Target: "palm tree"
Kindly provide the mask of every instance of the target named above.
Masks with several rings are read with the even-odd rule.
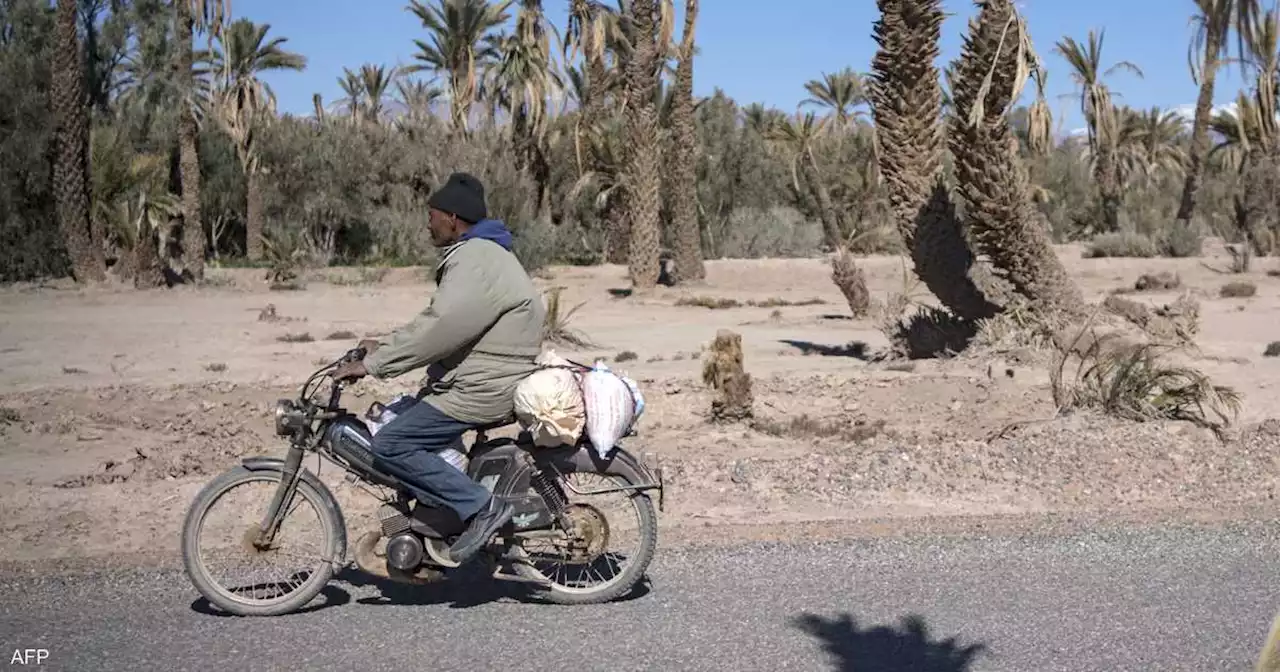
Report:
[[[787,119],[786,114],[775,108],[770,108],[758,102],[749,104],[743,108],[741,114],[745,129],[749,129],[763,137],[768,137],[775,127]]]
[[[802,101],[801,105],[813,105],[828,109],[836,116],[840,128],[846,128],[851,121],[863,116],[863,112],[857,108],[869,103],[864,77],[850,68],[846,68],[834,74],[824,73],[821,80],[811,80],[804,85],[811,97]]]
[[[500,59],[500,51],[492,33],[511,17],[506,12],[515,0],[502,0],[492,4],[486,0],[410,0],[407,9],[417,17],[429,34],[430,42],[414,40],[417,50],[413,57],[420,63],[405,68],[406,72],[426,71],[447,76],[453,128],[465,134],[469,132],[469,117],[471,106],[478,100],[480,75],[487,65]]]
[[[387,112],[385,105],[389,90],[399,74],[396,67],[388,69],[386,65],[365,63],[356,72],[344,67],[343,76],[337,79],[346,96],[338,102],[357,123],[370,122],[376,125],[380,124]]]
[[[345,96],[337,101],[338,109],[344,110],[351,122],[358,124],[363,122],[362,113],[364,106],[364,83],[358,73],[344,67],[342,76],[336,79]]]
[[[246,19],[240,19],[229,25],[219,38],[212,56],[217,83],[216,106],[218,119],[234,142],[246,178],[246,249],[251,260],[260,260],[263,254],[263,228],[260,178],[256,140],[257,130],[274,112],[276,99],[269,85],[258,78],[265,71],[285,69],[299,71],[306,67],[306,59],[302,55],[287,51],[282,47],[288,38],[267,38],[270,24],[256,24]]]
[[[196,281],[202,280],[206,250],[206,237],[200,215],[200,169],[197,142],[198,132],[197,113],[199,104],[194,62],[193,38],[196,31],[207,31],[211,39],[219,35],[230,12],[230,0],[173,0],[174,20],[177,42],[174,55],[180,103],[178,124],[179,168],[182,196],[182,207],[184,262],[186,269]]]
[[[603,105],[608,76],[606,58],[611,32],[617,33],[617,15],[611,8],[596,0],[569,0],[568,21],[564,43],[564,62],[569,65],[581,53],[584,65],[580,71],[581,79],[587,86],[582,87],[579,101],[582,126],[590,128]]]
[[[1103,71],[1101,55],[1106,31],[1096,33],[1091,30],[1084,44],[1066,36],[1055,44],[1055,50],[1071,66],[1073,79],[1080,88],[1081,110],[1086,122],[1089,145],[1095,161],[1095,178],[1099,192],[1106,229],[1115,232],[1119,227],[1119,209],[1122,198],[1115,157],[1119,118],[1112,100],[1112,93],[1102,78],[1123,69],[1142,77],[1142,71],[1130,61],[1121,61]]]
[[[59,0],[56,7],[55,41],[51,103],[55,119],[55,138],[54,181],[57,215],[75,279],[83,284],[105,281],[105,265],[101,241],[90,220],[89,181],[89,110],[85,91],[83,61],[77,29],[77,2],[73,0]]]
[[[630,21],[632,53],[627,63],[626,78],[626,97],[627,159],[624,179],[625,213],[630,227],[628,241],[628,264],[633,285],[638,291],[655,287],[660,274],[659,257],[661,240],[659,222],[661,203],[661,147],[654,88],[658,85],[659,2],[652,0],[631,0],[628,13]]]
[[[91,211],[94,226],[112,240],[119,251],[117,263],[113,269],[119,278],[132,280],[136,289],[163,286],[166,280],[159,257],[158,238],[171,218],[180,214],[178,200],[167,188],[169,173],[167,157],[161,153],[135,153],[118,125],[106,125],[93,131],[91,140],[93,205]]]
[[[1185,153],[1179,142],[1183,133],[1182,118],[1175,112],[1154,107],[1147,110],[1139,110],[1123,107],[1119,112],[1121,118],[1117,141],[1117,158],[1120,183],[1127,187],[1133,178],[1140,176],[1149,183],[1156,181],[1163,177],[1180,175],[1184,167]]]
[[[826,130],[829,118],[818,119],[813,112],[802,114],[798,111],[794,117],[785,119],[772,126],[768,138],[786,148],[792,156],[792,168],[793,186],[798,194],[808,193],[816,202],[824,231],[824,242],[828,248],[834,250],[840,247],[842,239],[839,215],[834,205],[827,186],[823,183],[813,150],[814,141]]]
[[[499,39],[500,59],[487,74],[487,87],[493,91],[492,101],[507,110],[512,120],[511,131],[521,163],[519,169],[530,171],[538,189],[537,208],[540,218],[549,215],[551,169],[547,156],[546,138],[549,125],[548,98],[564,86],[552,59],[550,36],[555,31],[545,17],[540,0],[521,0],[513,34]]]
[[[396,81],[396,91],[399,103],[403,108],[403,114],[396,122],[401,129],[414,127],[424,124],[431,118],[431,106],[445,94],[441,89],[426,82],[415,80],[411,80],[401,77]]]
[[[1203,165],[1210,148],[1209,127],[1211,123],[1213,101],[1217,70],[1229,53],[1229,33],[1233,27],[1237,31],[1239,55],[1244,56],[1244,44],[1260,10],[1260,0],[1195,0],[1198,12],[1191,18],[1198,28],[1189,49],[1188,57],[1193,79],[1198,80],[1199,90],[1194,116],[1192,136],[1184,184],[1177,219],[1182,225],[1189,225],[1196,206],[1196,198],[1203,175]]]
[[[698,13],[698,0],[686,0],[684,26],[679,51],[679,60],[676,72],[671,113],[672,141],[670,145],[672,154],[669,164],[673,201],[671,208],[675,231],[674,281],[679,282],[705,279],[697,205],[696,160],[697,140],[693,94],[693,76],[696,20]]]

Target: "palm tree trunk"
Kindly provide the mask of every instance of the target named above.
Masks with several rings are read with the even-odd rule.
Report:
[[[1210,148],[1209,128],[1218,62],[1218,55],[1221,49],[1222,32],[1211,26],[1206,36],[1205,51],[1205,59],[1195,111],[1190,149],[1188,156],[1187,169],[1177,219],[1179,224],[1189,226],[1196,207],[1196,200],[1203,176],[1205,160]]]
[[[915,272],[945,307],[961,319],[971,321],[990,317],[998,311],[970,276],[974,260],[941,173],[946,146],[939,122],[944,111],[954,110],[954,105],[941,88],[939,71],[934,64],[939,53],[940,28],[944,18],[940,0],[916,2],[908,9],[901,0],[876,0],[882,15],[872,29],[878,46],[872,65],[874,79],[870,89],[876,133],[876,158],[884,187],[889,212],[913,261]],[[901,67],[906,62],[919,67]]]
[[[660,273],[659,253],[660,249],[661,165],[661,148],[659,142],[658,116],[654,93],[658,77],[655,61],[658,46],[655,42],[656,0],[632,0],[631,7],[636,45],[635,51],[627,70],[627,90],[628,100],[626,112],[629,149],[625,181],[625,213],[630,225],[628,264],[633,285],[639,291],[656,286]]]
[[[675,247],[673,280],[677,283],[705,279],[697,205],[696,176],[696,154],[697,142],[692,89],[693,82],[694,34],[699,0],[686,0],[685,22],[680,51],[680,61],[676,70],[671,117],[674,132],[670,168],[672,204],[672,217],[675,227]]]
[[[187,102],[194,94],[195,83],[193,71],[193,22],[190,0],[175,0],[174,5],[177,40],[175,59],[175,67],[182,101],[179,112],[178,142],[180,155],[179,170],[181,183],[184,266],[197,282],[202,281],[206,249],[206,239],[200,215],[200,170],[197,143],[197,125],[191,105]]]
[[[1119,230],[1119,210],[1123,200],[1120,189],[1116,151],[1111,138],[1100,138],[1097,143],[1095,180],[1097,185],[1105,228],[1106,232],[1114,232]]]
[[[1012,102],[1013,84],[1020,64],[1015,51],[1006,47],[1007,29],[1016,11],[1011,0],[990,0],[982,6],[967,35],[954,75],[952,95],[956,109],[948,136],[955,162],[956,178],[972,240],[991,261],[995,273],[1003,277],[1036,309],[1045,314],[1078,312],[1083,304],[1082,296],[1053,250],[1048,233],[1035,215],[1025,171],[1018,159],[1005,111]],[[967,120],[980,100],[986,105],[974,124]],[[995,85],[983,86],[988,76]]]
[[[140,233],[133,252],[133,281],[136,289],[146,289],[165,286],[166,282],[159,255],[159,250],[157,242],[157,231],[147,224]]]
[[[828,189],[822,181],[815,159],[810,148],[805,148],[804,155],[800,158],[802,175],[819,208],[819,214],[823,227],[825,244],[831,250],[839,249],[843,240],[839,226],[838,215]]]
[[[263,235],[264,231],[262,217],[262,197],[259,176],[256,170],[250,169],[245,171],[246,187],[246,247],[249,259],[257,262],[263,258],[264,239]]]
[[[57,0],[56,28],[51,101],[56,123],[55,134],[56,152],[54,166],[54,179],[57,216],[76,281],[83,283],[95,283],[106,280],[104,256],[101,243],[94,235],[89,216],[89,159],[88,155],[89,123],[86,101],[83,62],[77,28],[78,3],[74,0]]]

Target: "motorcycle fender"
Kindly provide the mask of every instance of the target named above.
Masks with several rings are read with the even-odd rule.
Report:
[[[339,521],[345,526],[345,522],[341,509],[331,491],[311,472],[305,467],[299,467],[300,478],[305,481],[319,493],[338,514]],[[285,462],[282,458],[264,456],[244,457],[240,464],[249,471],[275,471],[283,473]]]
[[[533,455],[536,462],[549,463],[562,473],[579,472],[597,472],[607,475],[622,477],[639,492],[657,490],[659,509],[663,509],[664,487],[661,469],[650,469],[632,454],[621,448],[617,448],[606,458],[601,458],[591,446],[550,449],[535,449]]]

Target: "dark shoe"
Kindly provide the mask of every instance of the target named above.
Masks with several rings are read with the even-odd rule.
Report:
[[[483,547],[496,531],[510,520],[514,513],[514,507],[509,503],[492,496],[487,505],[471,518],[467,527],[451,547],[449,553],[454,562],[462,563],[470,559]]]

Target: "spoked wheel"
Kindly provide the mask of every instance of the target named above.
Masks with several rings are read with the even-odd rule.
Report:
[[[596,495],[576,495],[572,489],[582,492],[633,485],[621,477],[588,472],[573,472],[565,475],[565,481],[574,488],[564,488],[570,502],[565,512],[570,523],[568,530],[558,524],[547,536],[522,539],[520,543],[529,563],[515,563],[514,568],[527,578],[551,583],[544,594],[549,601],[565,604],[593,604],[611,601],[627,593],[642,577],[653,556],[657,539],[656,517],[651,499],[641,493],[618,491]]]
[[[182,549],[185,568],[196,589],[214,606],[236,615],[267,616],[288,613],[303,607],[320,592],[332,576],[336,565],[345,559],[346,531],[342,517],[332,496],[304,479],[299,479],[295,495],[286,508],[278,530],[268,545],[259,540],[258,529],[283,476],[279,470],[257,471],[236,467],[216,478],[198,494],[188,514],[183,531]]]

